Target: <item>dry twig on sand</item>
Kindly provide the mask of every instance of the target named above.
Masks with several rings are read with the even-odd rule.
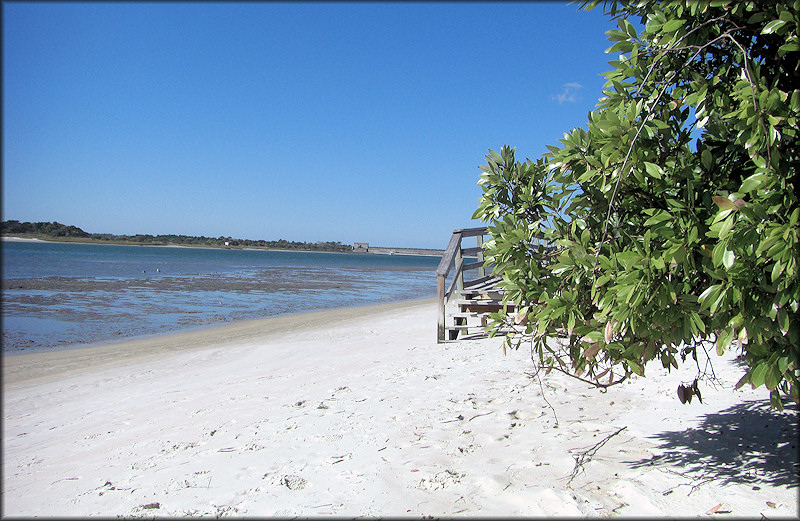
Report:
[[[576,476],[591,459],[602,446],[612,438],[627,428],[627,426],[623,426],[613,433],[607,436],[602,440],[590,448],[574,456],[575,460],[575,465],[567,483],[569,487],[571,483]]]

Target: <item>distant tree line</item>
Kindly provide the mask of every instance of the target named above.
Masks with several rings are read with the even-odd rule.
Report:
[[[21,223],[16,220],[7,220],[2,223],[2,234],[7,235],[24,234],[51,237],[71,237],[90,238],[90,234],[77,227],[64,225],[57,222],[25,222]]]
[[[32,236],[42,238],[82,239],[92,241],[111,243],[151,245],[173,245],[227,247],[251,247],[256,248],[313,251],[352,252],[353,246],[330,241],[312,243],[293,241],[289,241],[282,239],[275,241],[240,239],[221,236],[217,238],[202,236],[193,236],[169,234],[153,235],[148,234],[122,235],[103,233],[88,233],[77,227],[64,225],[56,222],[20,222],[16,220],[8,220],[0,223],[2,235]]]

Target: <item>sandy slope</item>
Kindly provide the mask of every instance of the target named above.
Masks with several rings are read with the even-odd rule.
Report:
[[[319,313],[228,327],[193,334],[140,341],[144,356],[128,356],[131,344],[29,357],[24,362],[4,360],[3,423],[3,515],[179,516],[184,515],[292,516],[434,516],[503,515],[630,516],[797,517],[797,409],[781,414],[768,411],[765,391],[730,391],[742,370],[729,355],[712,363],[725,388],[703,387],[704,404],[681,405],[674,391],[680,382],[694,379],[692,368],[666,375],[656,366],[648,367],[648,379],[636,379],[603,393],[551,372],[540,384],[525,373],[532,368],[527,352],[502,353],[499,339],[469,340],[438,345],[435,341],[435,303],[427,302]],[[585,464],[575,469],[581,453]]]

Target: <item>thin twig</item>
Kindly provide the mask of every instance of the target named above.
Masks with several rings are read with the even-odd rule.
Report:
[[[495,411],[488,411],[490,412],[482,413],[478,414],[468,419],[470,420],[467,421],[471,421],[478,417],[488,415],[493,413]]]
[[[588,463],[591,459],[602,446],[612,438],[627,428],[627,426],[624,426],[606,437],[592,447],[578,454],[575,458],[575,465],[567,483],[568,487],[577,475],[579,471],[583,470],[584,465]]]
[[[687,495],[687,498],[694,491],[701,486],[710,482],[715,481],[720,479],[722,478],[717,477],[713,477],[704,480],[691,486],[691,488]]]
[[[540,391],[545,403],[549,406],[552,411],[555,418],[555,426],[558,427],[559,426],[559,422],[556,411],[547,399],[542,383],[540,375],[540,367],[536,366],[534,355],[533,340],[531,340],[531,359],[533,362],[536,369],[534,374],[537,378],[540,387]]]

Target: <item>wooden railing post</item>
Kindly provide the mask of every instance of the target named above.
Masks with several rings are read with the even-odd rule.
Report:
[[[476,235],[477,243],[478,248],[481,248],[481,251],[478,252],[477,257],[478,261],[482,263],[484,262],[484,255],[482,249],[483,241],[483,235]],[[479,277],[485,277],[486,273],[485,267],[483,265],[478,268],[478,273]]]
[[[437,342],[443,342],[445,338],[446,305],[448,296],[445,287],[445,281],[452,267],[453,261],[457,250],[460,250],[461,239],[462,235],[457,229],[451,237],[447,247],[436,270],[437,280],[438,313]]]
[[[455,275],[457,279],[456,286],[458,292],[463,292],[464,286],[463,274],[463,270],[458,270]],[[457,268],[463,264],[463,261],[461,245],[459,243],[459,246],[455,253],[455,265]]]
[[[438,313],[437,336],[437,343],[442,343],[445,339],[445,318],[446,320],[445,311],[445,277],[441,275],[437,275],[437,291]]]

